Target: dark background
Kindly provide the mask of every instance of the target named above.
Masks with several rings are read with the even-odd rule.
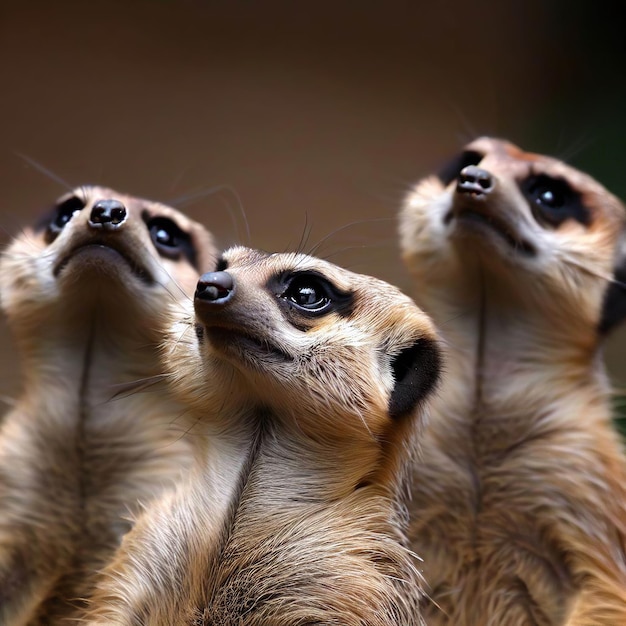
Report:
[[[525,148],[556,155],[593,174],[620,197],[626,196],[625,158],[626,136],[625,29],[618,2],[443,0],[436,2],[324,2],[135,0],[43,1],[0,1],[0,245],[36,216],[66,189],[18,155],[36,161],[69,184],[97,183],[166,202],[221,186],[182,208],[211,228],[222,245],[246,240],[243,212],[248,218],[252,246],[273,250],[296,248],[308,229],[307,250],[328,236],[318,253],[351,268],[376,275],[410,290],[408,279],[397,257],[395,213],[409,186],[478,134],[505,136]],[[3,319],[0,323],[0,394],[12,395],[17,385],[14,351]],[[609,340],[608,354],[614,376],[624,383],[624,330]]]

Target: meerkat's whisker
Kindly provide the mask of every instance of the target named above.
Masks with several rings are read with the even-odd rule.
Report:
[[[111,396],[103,402],[106,402],[126,398],[137,393],[149,391],[155,386],[167,379],[168,375],[166,374],[157,374],[152,376],[138,379],[125,383],[116,384],[111,386],[115,390]]]
[[[308,240],[310,236],[313,225],[309,221],[309,217],[308,212],[305,211],[304,216],[304,223],[303,228],[298,245],[295,248],[295,252],[298,254],[302,252],[307,244]],[[285,253],[291,246],[289,245],[284,249]]]
[[[32,167],[52,180],[58,183],[68,191],[72,191],[73,187],[72,185],[37,161],[26,155],[18,152],[14,152],[18,157],[27,163]]]
[[[387,222],[392,222],[393,218],[371,218],[352,221],[337,228],[330,232],[314,245],[311,248],[307,253],[311,255],[316,255],[323,244],[331,238],[344,231],[359,225],[376,223]]]
[[[190,193],[170,201],[170,204],[177,207],[186,206],[200,199],[225,191],[234,197],[236,205],[245,226],[245,240],[248,244],[251,240],[251,236],[249,222],[240,196],[234,186],[227,184],[220,184],[199,191]],[[235,213],[224,196],[220,194],[219,199],[225,204],[238,236],[239,234],[239,228]]]

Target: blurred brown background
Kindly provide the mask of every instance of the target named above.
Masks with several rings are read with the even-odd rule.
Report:
[[[397,257],[395,212],[410,183],[429,171],[479,133],[505,136],[529,149],[553,154],[589,171],[620,196],[626,196],[626,180],[622,174],[626,141],[626,53],[618,3],[527,0],[517,2],[442,0],[438,2],[282,2],[274,1],[92,0],[88,2],[0,1],[0,245],[65,191],[64,186],[19,157],[24,154],[70,184],[97,183],[165,202],[225,185],[182,208],[211,227],[223,245],[246,240],[243,211],[249,222],[252,246],[275,250],[297,247],[308,229],[307,250],[329,235],[318,253],[358,271],[372,273],[406,288],[408,279]],[[3,319],[0,323],[0,394],[13,394],[17,384],[14,353]],[[608,351],[614,377],[625,382],[623,350],[625,331],[612,337]]]

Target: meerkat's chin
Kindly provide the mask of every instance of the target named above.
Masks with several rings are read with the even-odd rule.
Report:
[[[143,283],[149,285],[154,284],[155,280],[151,273],[136,257],[135,253],[127,250],[120,246],[113,246],[108,242],[91,242],[73,249],[59,259],[53,270],[54,277],[65,277],[71,274],[90,272],[109,275],[117,275],[131,273]]]
[[[235,361],[244,365],[261,360],[266,364],[270,361],[286,362],[293,361],[293,357],[285,352],[273,342],[269,341],[266,337],[260,339],[250,332],[231,326],[215,326],[203,326],[203,330],[213,349],[222,354],[231,361]]]
[[[486,242],[495,244],[496,248],[501,249],[504,244],[507,253],[513,252],[527,258],[535,256],[537,252],[536,248],[520,234],[518,230],[512,222],[495,215],[484,206],[476,203],[453,206],[444,217],[444,222],[450,230],[450,237],[461,237],[470,236]]]

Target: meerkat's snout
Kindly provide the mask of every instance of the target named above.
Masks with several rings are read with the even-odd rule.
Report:
[[[126,222],[128,215],[126,208],[119,200],[113,199],[107,199],[96,202],[92,207],[88,223],[91,228],[111,231],[120,228]]]
[[[212,272],[202,275],[198,283],[194,298],[198,300],[215,305],[224,305],[231,300],[235,290],[235,283],[232,275],[225,271]]]
[[[487,169],[471,163],[458,171],[451,194],[449,211],[444,214],[443,222],[449,229],[450,235],[453,239],[471,237],[481,240],[492,241],[496,247],[504,245],[507,254],[511,252],[532,257],[536,251],[532,243],[533,226],[531,213],[520,205],[507,201],[507,191],[505,182],[500,180],[493,168]],[[475,162],[480,158],[479,153],[473,153]]]
[[[457,180],[456,191],[457,194],[467,194],[479,197],[485,197],[494,190],[495,180],[491,173],[484,169],[471,165],[462,169]]]

